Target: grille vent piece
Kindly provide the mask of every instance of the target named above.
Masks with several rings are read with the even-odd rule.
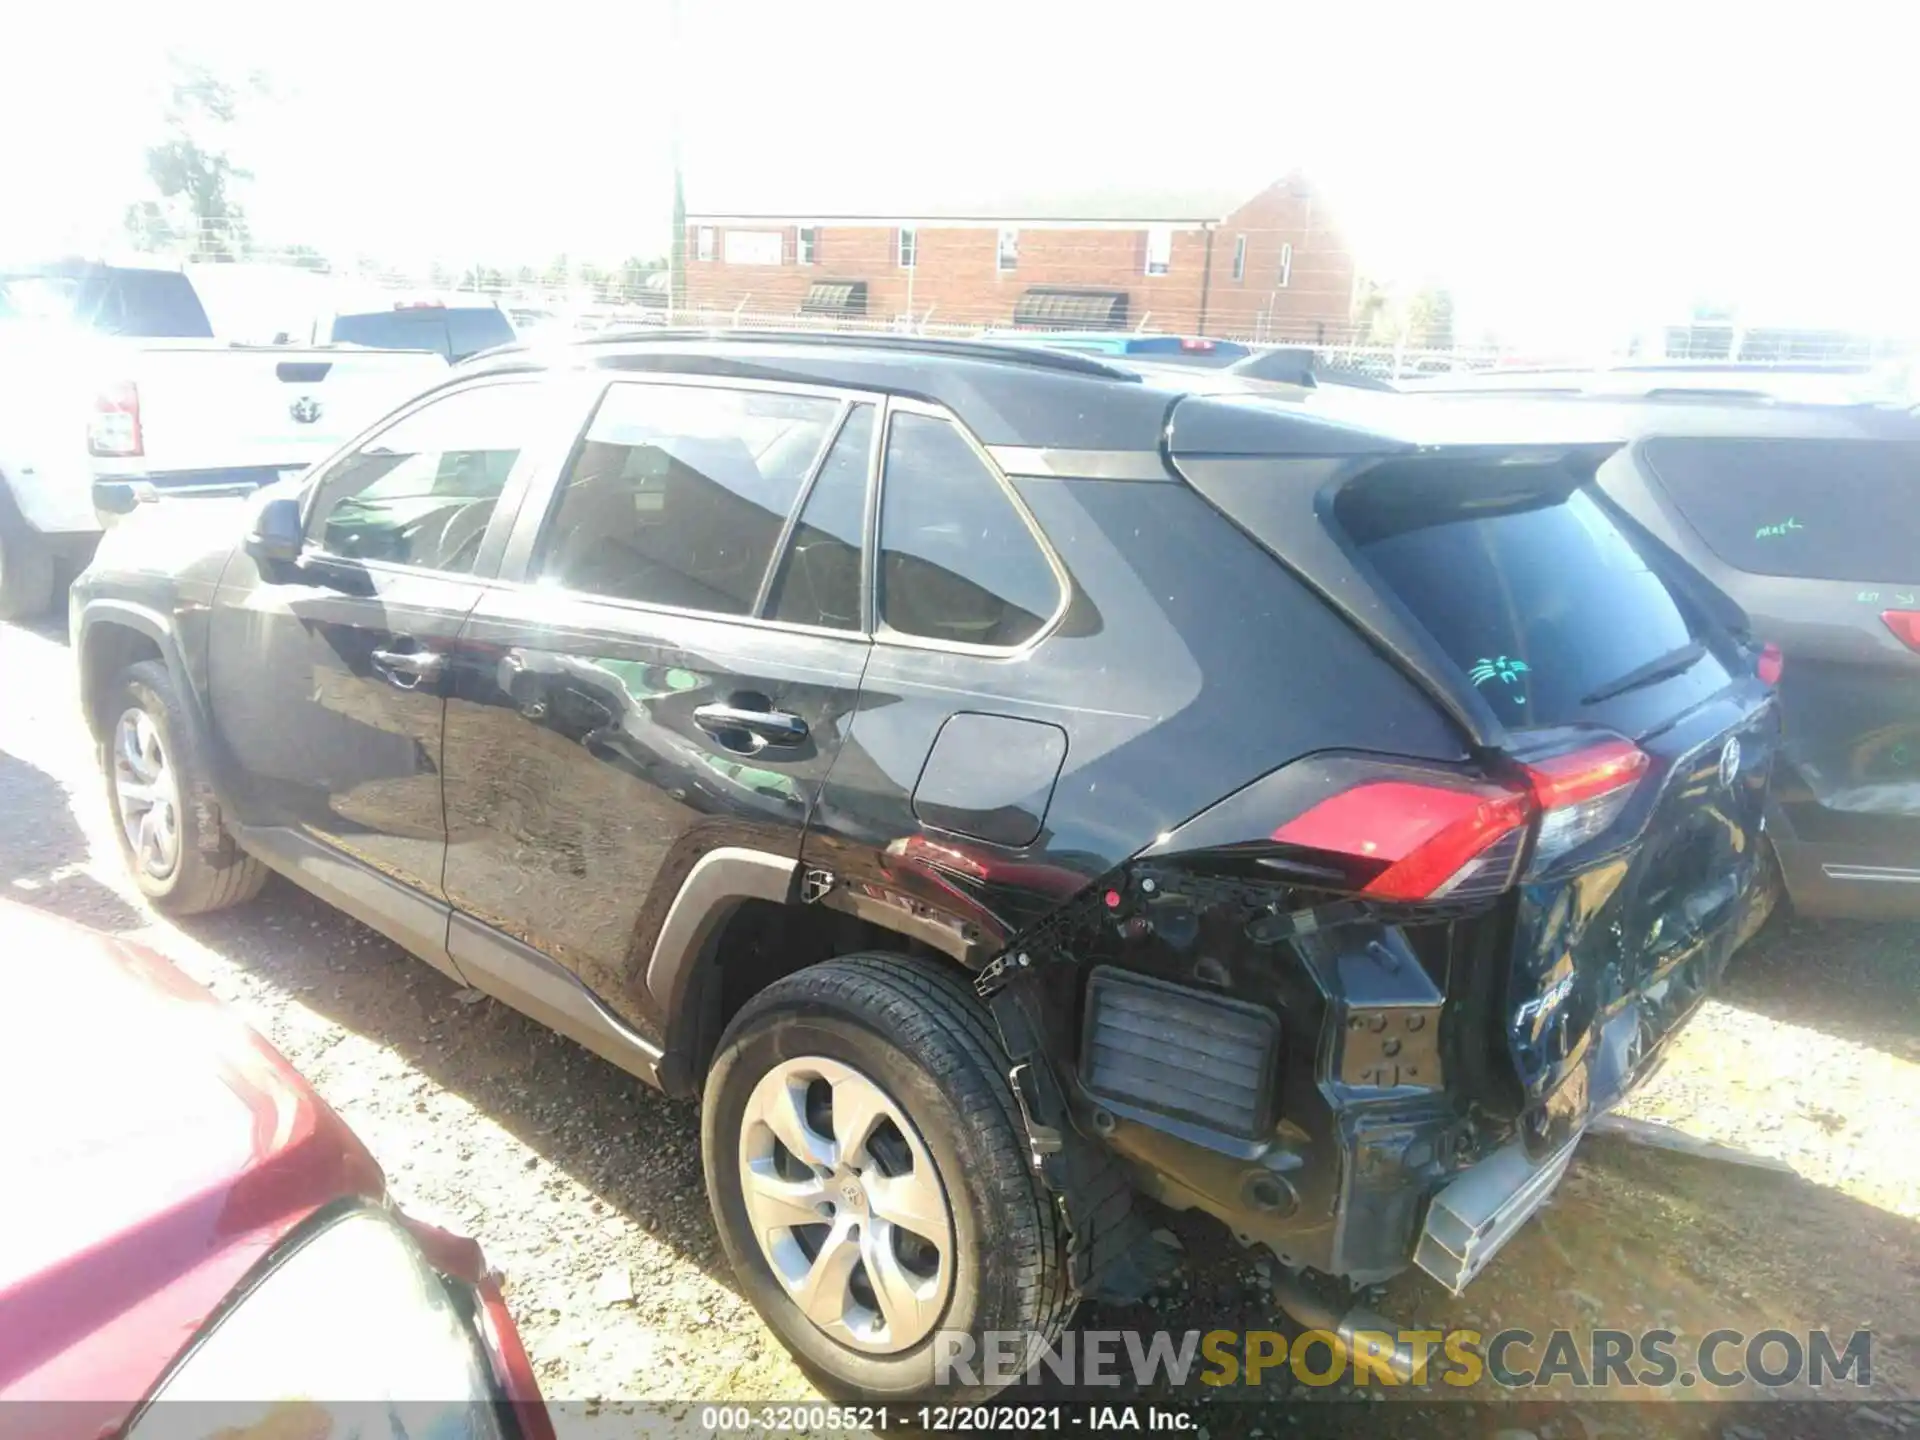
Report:
[[[1271,1128],[1280,1051],[1279,1018],[1263,1007],[1108,967],[1098,967],[1089,978],[1080,1056],[1080,1082],[1089,1093],[1123,1106],[1162,1115],[1251,1139]]]

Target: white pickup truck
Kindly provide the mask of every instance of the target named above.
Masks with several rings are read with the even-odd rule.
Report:
[[[303,470],[444,372],[447,360],[439,353],[369,349],[351,345],[308,347],[236,344],[219,339],[191,279],[183,270],[73,262],[0,270],[0,619],[38,614],[52,606],[57,575],[84,567],[103,527],[95,496],[132,483],[171,493],[252,487]]]

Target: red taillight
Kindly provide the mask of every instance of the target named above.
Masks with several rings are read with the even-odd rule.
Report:
[[[1780,646],[1769,641],[1763,645],[1756,663],[1756,674],[1763,684],[1773,686],[1779,683],[1784,667],[1784,658]]]
[[[1631,742],[1615,738],[1524,765],[1525,789],[1427,783],[1416,779],[1368,780],[1333,794],[1271,832],[1274,841],[1360,862],[1349,882],[1358,893],[1377,899],[1407,902],[1475,897],[1499,893],[1513,883],[1529,826],[1539,819],[1532,853],[1535,866],[1553,861],[1604,832],[1619,817],[1652,762]]]
[[[1180,343],[1180,348],[1183,352],[1200,353],[1209,353],[1216,349],[1216,342],[1209,339],[1195,338],[1181,338]]]
[[[96,456],[119,457],[139,456],[144,453],[137,386],[129,380],[105,385],[96,395],[88,432],[89,453]]]
[[[1911,649],[1920,652],[1920,611],[1890,610],[1883,612],[1882,619],[1895,636]]]
[[[1532,861],[1535,867],[1558,858],[1605,831],[1618,817],[1650,764],[1649,757],[1631,742],[1617,738],[1525,766],[1542,816]]]
[[[1502,889],[1510,879],[1518,839],[1531,817],[1531,799],[1525,793],[1487,789],[1461,789],[1403,781],[1367,782],[1331,797],[1273,831],[1274,841],[1386,864],[1360,888],[1360,893],[1386,900],[1414,901],[1453,895],[1489,868],[1479,862],[1510,836],[1516,841],[1500,875],[1485,875]]]

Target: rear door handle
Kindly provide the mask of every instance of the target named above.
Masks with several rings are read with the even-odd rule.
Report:
[[[376,649],[370,654],[373,665],[393,684],[399,688],[410,690],[432,685],[445,671],[447,657],[443,654],[426,650],[399,651]]]
[[[744,731],[768,745],[792,747],[803,743],[809,734],[806,722],[798,716],[782,712],[748,709],[722,704],[707,704],[693,710],[694,721],[704,730],[717,736],[726,731]]]

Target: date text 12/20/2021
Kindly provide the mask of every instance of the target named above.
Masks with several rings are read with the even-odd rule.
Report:
[[[1180,1409],[1144,1404],[1084,1405],[941,1405],[904,1407],[784,1403],[765,1405],[720,1405],[703,1407],[700,1417],[703,1428],[721,1434],[819,1435],[899,1430],[935,1433],[1059,1433],[1069,1430],[1191,1432],[1200,1424],[1194,1416]]]

